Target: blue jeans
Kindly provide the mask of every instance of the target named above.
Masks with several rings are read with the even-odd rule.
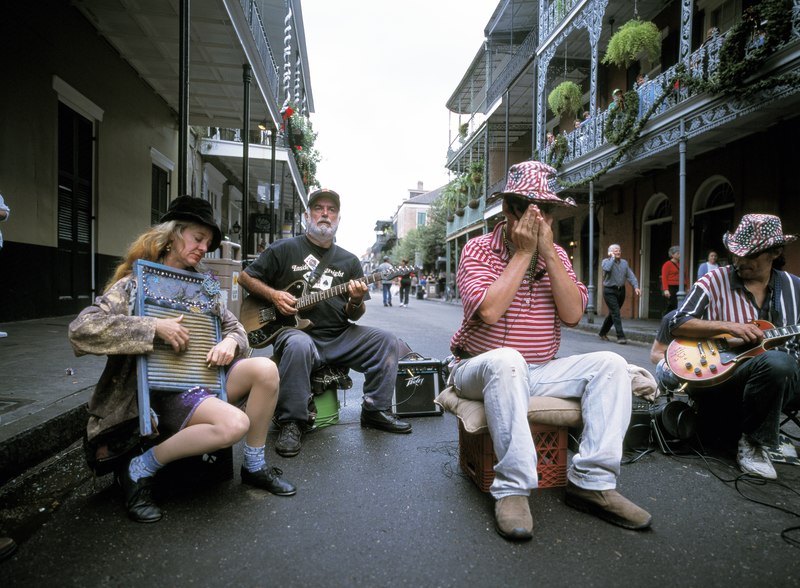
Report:
[[[383,286],[383,302],[384,306],[391,305],[391,283],[383,283],[382,288]]]
[[[464,398],[483,401],[488,427],[498,461],[490,492],[495,499],[513,495],[527,495],[538,486],[535,449],[527,417],[529,396],[544,396],[580,400],[584,427],[578,452],[574,456],[566,477],[575,485],[590,490],[606,490],[615,488],[620,469],[622,442],[630,421],[632,395],[626,360],[614,353],[603,351],[555,359],[545,364],[527,364],[519,352],[510,348],[499,348],[457,363],[451,379],[458,395]]]

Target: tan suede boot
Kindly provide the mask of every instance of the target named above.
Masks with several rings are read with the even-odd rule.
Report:
[[[610,523],[629,529],[640,530],[648,528],[651,523],[652,517],[649,513],[621,495],[615,489],[601,491],[583,489],[568,481],[566,492],[565,503],[574,508],[594,515]]]
[[[515,495],[505,497],[498,500],[495,504],[495,508],[496,528],[499,534],[505,538],[516,541],[529,540],[532,536],[533,523],[528,501],[530,497],[526,496]]]

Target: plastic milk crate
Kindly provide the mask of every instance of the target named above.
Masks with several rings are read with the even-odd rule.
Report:
[[[534,424],[530,424],[537,455],[537,470],[540,488],[557,487],[565,486],[567,481],[566,476],[568,440],[568,427],[562,427]],[[467,433],[459,418],[459,464],[481,491],[488,492],[495,476],[494,467],[497,461],[493,448],[491,437],[488,432],[473,434]]]

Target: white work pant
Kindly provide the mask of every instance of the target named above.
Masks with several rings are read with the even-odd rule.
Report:
[[[619,475],[623,440],[630,420],[632,395],[626,360],[614,353],[603,351],[556,359],[544,364],[527,364],[519,352],[510,348],[499,348],[457,363],[451,379],[458,395],[464,398],[483,401],[488,427],[498,461],[490,491],[496,499],[512,495],[528,495],[538,484],[536,469],[536,454],[527,416],[529,396],[544,396],[580,400],[582,417],[584,425],[578,452],[573,457],[567,476],[569,481],[582,488],[592,490],[614,489]]]

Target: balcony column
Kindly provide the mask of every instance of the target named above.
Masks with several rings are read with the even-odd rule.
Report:
[[[274,125],[270,130],[271,151],[270,174],[270,191],[269,212],[270,218],[269,243],[272,244],[274,240],[274,232],[275,216],[274,212],[275,198],[275,181],[276,159],[276,150],[277,130]],[[281,189],[281,194],[284,194],[283,189]]]
[[[242,136],[243,150],[242,163],[243,167],[242,188],[242,224],[241,231],[242,259],[245,260],[249,250],[249,245],[248,241],[249,235],[249,143],[250,95],[251,69],[249,63],[244,63],[243,66],[243,123]]]
[[[688,65],[688,61],[691,51],[692,19],[694,0],[681,0],[681,18],[679,56],[679,61]]]
[[[598,65],[599,41],[602,30],[604,12],[607,2],[593,2],[590,9],[592,11],[588,19],[588,26],[587,28],[590,39],[591,54],[590,67],[590,116],[594,117],[596,113]]]
[[[677,294],[678,306],[680,306],[685,297],[685,289],[686,285],[684,280],[687,261],[684,254],[686,250],[686,153],[687,139],[685,129],[684,119],[681,119],[680,124],[679,153],[679,244],[681,255],[679,281],[679,286]]]
[[[547,73],[549,68],[549,64],[555,53],[556,46],[552,44],[539,56],[539,65],[536,78],[537,106],[538,115],[536,121],[536,144],[540,153],[544,153],[545,145],[544,141],[546,121],[546,97],[545,92]]]
[[[179,10],[179,95],[178,106],[179,112],[178,177],[178,195],[187,195],[188,164],[187,159],[189,155],[188,144],[189,80],[189,64],[190,32],[189,28],[190,14],[190,0],[181,0]]]
[[[594,245],[594,209],[595,205],[594,198],[594,190],[593,181],[589,181],[589,227],[588,262],[589,274],[587,290],[588,290],[588,298],[586,311],[588,322],[593,325],[596,312],[595,303],[594,264],[594,253],[593,249]]]

